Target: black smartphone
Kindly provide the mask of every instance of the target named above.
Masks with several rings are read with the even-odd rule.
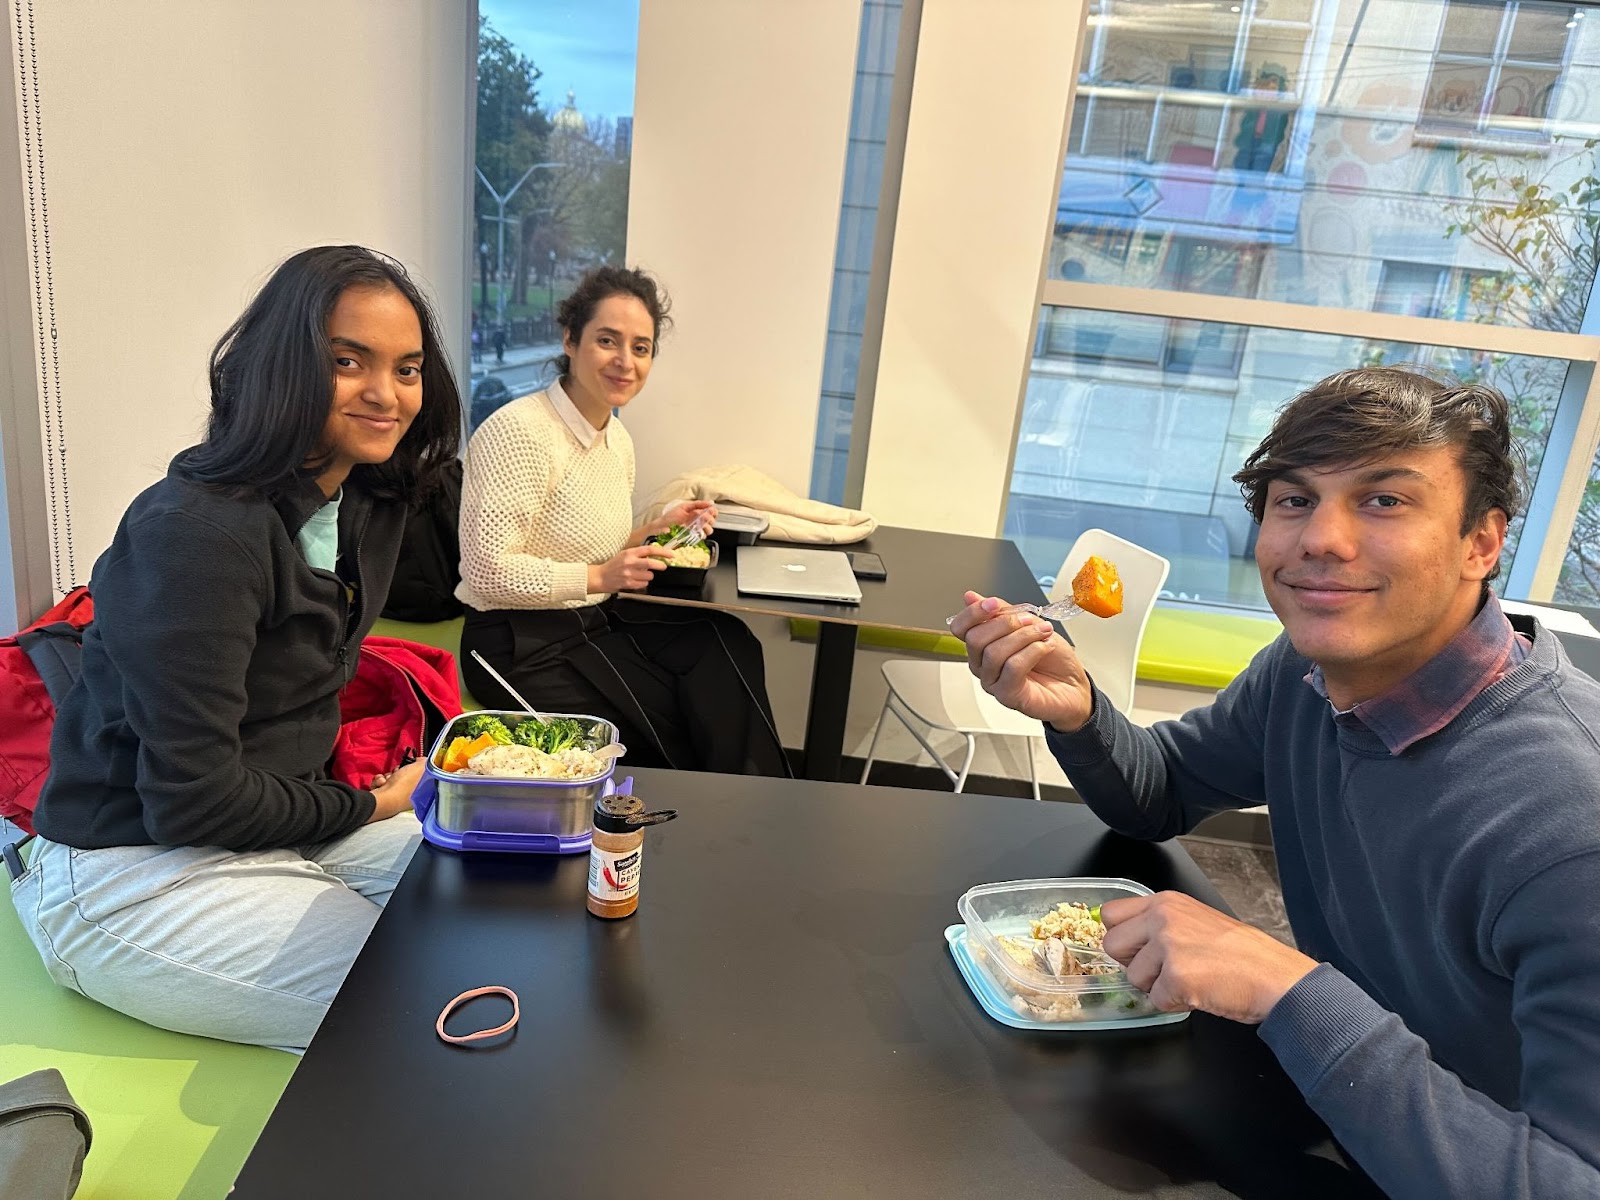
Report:
[[[848,552],[849,564],[853,573],[857,578],[873,580],[883,580],[887,578],[887,573],[880,556],[874,553],[862,552]]]

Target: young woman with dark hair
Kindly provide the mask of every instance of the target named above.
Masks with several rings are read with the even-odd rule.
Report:
[[[428,304],[399,264],[358,246],[307,249],[284,262],[222,339],[211,358],[211,412],[205,441],[175,457],[165,478],[134,499],[91,577],[97,614],[84,639],[81,677],[60,706],[51,743],[52,770],[34,817],[39,837],[29,870],[12,886],[18,911],[55,981],[157,1026],[224,1039],[299,1049],[309,1041],[415,847],[419,830],[408,800],[421,764],[403,765],[368,791],[326,777],[340,721],[339,691],[354,673],[358,650],[384,603],[410,500],[457,453],[460,401]]]
[[[547,390],[509,403],[485,420],[468,445],[460,526],[462,584],[456,594],[468,608],[461,646],[464,675],[475,696],[493,706],[516,707],[515,701],[470,657],[474,649],[540,710],[601,715],[618,725],[631,763],[748,774],[788,774],[767,695],[761,646],[749,629],[731,614],[620,600],[617,594],[644,588],[668,555],[644,542],[650,535],[716,510],[706,501],[683,502],[653,525],[633,526],[634,453],[630,436],[615,414],[638,395],[650,373],[667,318],[668,302],[651,277],[640,271],[606,266],[588,273],[558,310],[564,352],[557,361],[559,377]]]

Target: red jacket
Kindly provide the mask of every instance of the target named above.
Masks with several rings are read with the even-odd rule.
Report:
[[[369,635],[363,643],[356,673],[340,694],[342,726],[336,739],[331,766],[334,777],[355,787],[368,787],[374,774],[391,772],[406,761],[427,753],[426,737],[461,712],[454,656],[447,651],[400,639]],[[32,814],[50,766],[50,735],[56,712],[47,686],[19,640],[46,626],[67,627],[80,638],[93,616],[93,604],[86,588],[79,587],[17,635],[0,639],[0,814],[31,834]],[[57,688],[69,686],[73,675],[55,680]],[[76,665],[66,659],[59,670],[68,670]]]
[[[461,712],[455,658],[447,651],[407,640],[369,635],[362,644],[356,673],[340,694],[341,724],[331,760],[331,774],[335,779],[357,787],[369,787],[374,775],[391,773],[400,766],[429,752],[426,737]]]
[[[81,639],[81,631],[93,618],[93,603],[85,587],[72,590],[56,605],[17,634],[0,639],[0,816],[12,821],[27,833],[33,833],[32,814],[49,770],[50,733],[56,712],[48,687],[24,647],[30,633],[60,623],[71,627]]]

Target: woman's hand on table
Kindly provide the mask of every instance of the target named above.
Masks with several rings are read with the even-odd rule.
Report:
[[[1008,708],[1049,724],[1062,733],[1076,732],[1092,715],[1092,690],[1088,675],[1070,644],[1046,621],[1026,612],[999,613],[1007,602],[968,591],[965,595],[966,607],[950,623],[951,632],[965,642],[970,670],[988,693]]]
[[[1317,965],[1315,961],[1264,933],[1181,893],[1165,892],[1150,896],[1138,896],[1104,902],[1100,910],[1106,929],[1102,949],[1123,965],[1130,983],[1148,993],[1154,1006],[1163,1011],[1201,1011],[1248,1024],[1258,1024],[1266,1018],[1285,994]]]
[[[367,823],[372,824],[389,818],[411,809],[411,796],[419,781],[426,761],[419,759],[402,766],[390,774],[376,776],[373,781],[372,792],[376,801],[374,811]]]
[[[607,562],[588,566],[587,590],[590,595],[640,590],[648,585],[656,572],[665,568],[671,559],[671,552],[658,545],[629,546]]]

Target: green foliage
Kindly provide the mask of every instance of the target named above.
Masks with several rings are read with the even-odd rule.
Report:
[[[1477,321],[1572,333],[1580,332],[1600,258],[1600,182],[1595,139],[1585,139],[1543,159],[1537,173],[1520,170],[1508,175],[1505,155],[1461,151],[1469,195],[1447,205],[1446,237],[1462,236],[1504,258],[1510,270],[1477,281],[1470,297]],[[1569,367],[1564,360],[1481,354],[1464,379],[1492,384],[1511,400],[1514,437],[1521,447],[1543,447]],[[1600,484],[1592,467],[1574,527],[1556,598],[1600,604]],[[1565,464],[1551,461],[1546,468],[1559,471]]]
[[[1446,237],[1463,236],[1503,258],[1512,269],[1475,292],[1474,299],[1480,321],[1573,333],[1579,332],[1600,253],[1600,178],[1596,171],[1596,140],[1588,138],[1565,154],[1551,153],[1536,175],[1520,172],[1507,176],[1505,155],[1462,150],[1459,154],[1469,195],[1447,203]],[[1576,172],[1578,177],[1563,187],[1560,180]]]
[[[540,108],[537,85],[542,73],[485,19],[480,16],[475,164],[502,195],[532,163],[544,160],[550,129],[549,122]],[[478,181],[476,188],[479,215],[492,214],[496,211],[487,189]],[[531,209],[520,191],[510,210],[516,212]]]

